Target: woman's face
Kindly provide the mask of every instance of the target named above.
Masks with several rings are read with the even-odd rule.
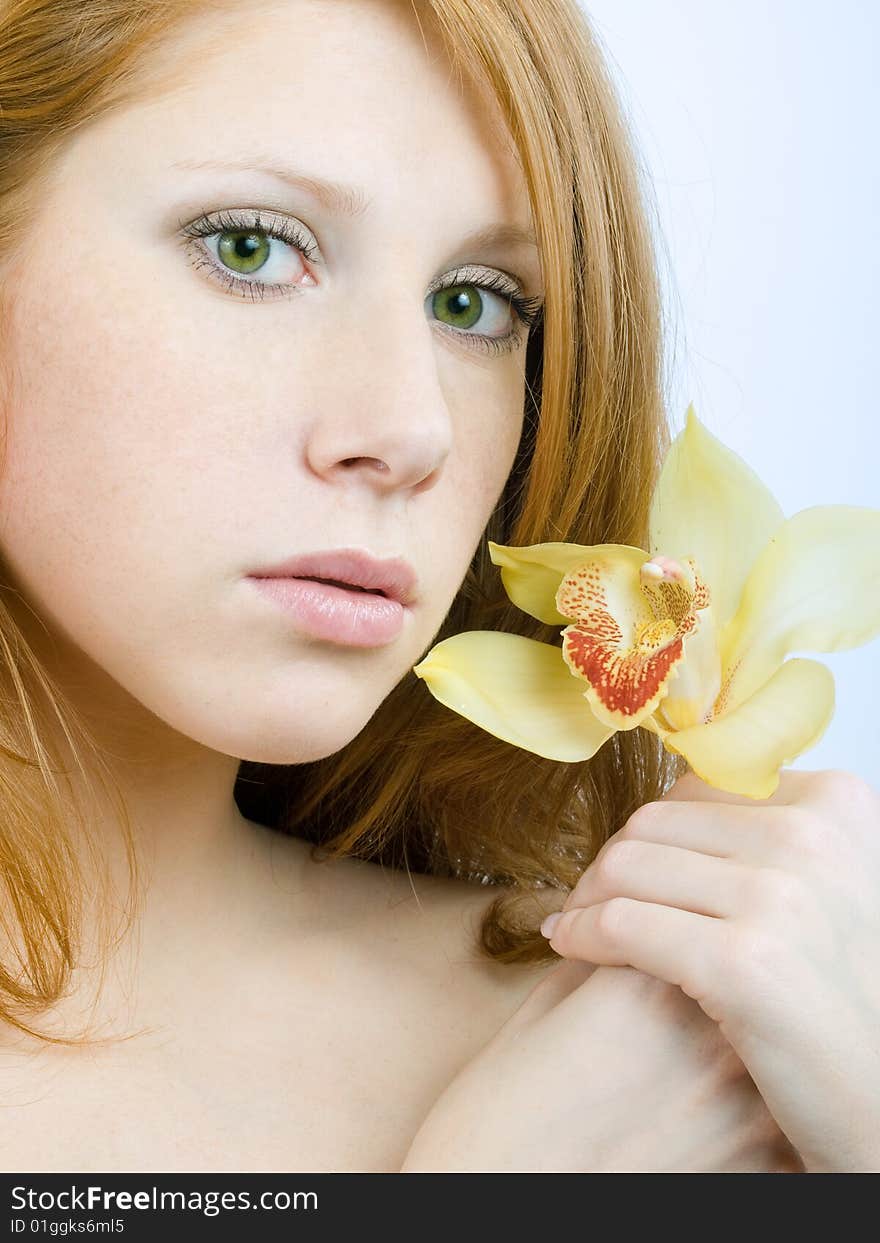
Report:
[[[334,753],[357,733],[437,635],[512,466],[522,427],[526,328],[503,294],[473,288],[487,282],[530,297],[541,293],[538,253],[529,243],[473,242],[469,236],[492,225],[531,227],[525,184],[488,105],[462,90],[436,44],[425,45],[407,4],[298,0],[197,20],[162,50],[168,66],[187,65],[184,87],[114,112],[69,141],[52,191],[32,222],[17,280],[9,359],[15,379],[0,497],[0,547],[12,584],[47,624],[66,683],[134,714],[145,710],[182,734],[224,754],[276,763],[299,762]],[[361,648],[315,638],[255,589],[250,572],[293,555],[343,547],[407,559],[416,573],[416,597],[397,639]],[[285,166],[301,177],[351,186],[335,206],[313,186],[272,174]],[[309,253],[255,228],[257,211],[262,229],[293,229]],[[435,291],[465,284],[465,299]]]

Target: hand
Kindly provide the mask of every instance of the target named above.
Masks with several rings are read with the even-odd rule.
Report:
[[[593,967],[567,961],[545,975],[494,1037],[448,1085],[419,1128],[400,1172],[804,1172],[800,1160],[771,1117],[752,1080],[715,1025],[677,988],[629,968]]]
[[[863,1172],[880,1170],[880,794],[857,776],[836,770],[809,772],[784,770],[776,794],[762,801],[720,792],[689,772],[660,800],[644,805],[607,841],[566,900],[549,942],[563,957],[633,967],[679,987],[712,1018],[745,1064],[773,1116],[803,1159],[807,1171]]]

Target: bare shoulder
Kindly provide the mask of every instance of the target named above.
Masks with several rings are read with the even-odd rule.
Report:
[[[479,935],[483,918],[493,902],[507,891],[505,886],[407,871],[353,857],[307,864],[307,885],[312,901],[319,907],[322,935],[341,946],[360,971],[369,973],[382,993],[393,992],[397,1006],[405,1005],[412,1019],[455,1011],[462,1032],[471,1027],[473,1039],[486,1038],[505,1022],[538,983],[561,964],[559,959],[536,964],[505,964],[494,961],[480,948]],[[533,893],[537,919],[562,905],[564,893],[550,888]],[[288,839],[287,844],[301,868],[304,843]]]
[[[440,995],[461,1005],[464,1015],[480,1015],[480,1022],[493,1031],[507,1020],[537,984],[560,964],[561,959],[535,964],[503,964],[490,959],[478,944],[483,918],[494,901],[509,891],[506,887],[450,878],[419,875],[411,878],[410,897],[401,896],[399,928],[406,928],[413,968],[427,973]],[[564,894],[560,891],[547,889],[535,893],[533,899],[539,918],[562,905]]]

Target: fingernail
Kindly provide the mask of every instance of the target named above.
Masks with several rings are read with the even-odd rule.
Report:
[[[556,927],[561,917],[562,912],[556,912],[547,916],[542,923],[540,927],[540,931],[545,938],[551,938]]]

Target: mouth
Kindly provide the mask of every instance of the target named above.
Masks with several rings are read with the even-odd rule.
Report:
[[[407,607],[399,600],[387,594],[384,588],[367,587],[360,583],[316,575],[274,573],[249,576],[262,596],[284,612],[292,622],[295,630],[326,642],[357,647],[372,647],[383,646],[397,639],[407,623]]]
[[[417,588],[415,569],[402,558],[377,558],[363,548],[338,548],[297,555],[274,565],[251,571],[251,577],[278,578],[289,578],[315,582],[345,591],[369,594],[408,606],[415,604]]]
[[[367,588],[340,580],[326,579],[310,576],[291,576],[306,581],[312,581],[340,588],[347,591],[358,592],[380,596],[384,598],[389,598],[384,590]]]

